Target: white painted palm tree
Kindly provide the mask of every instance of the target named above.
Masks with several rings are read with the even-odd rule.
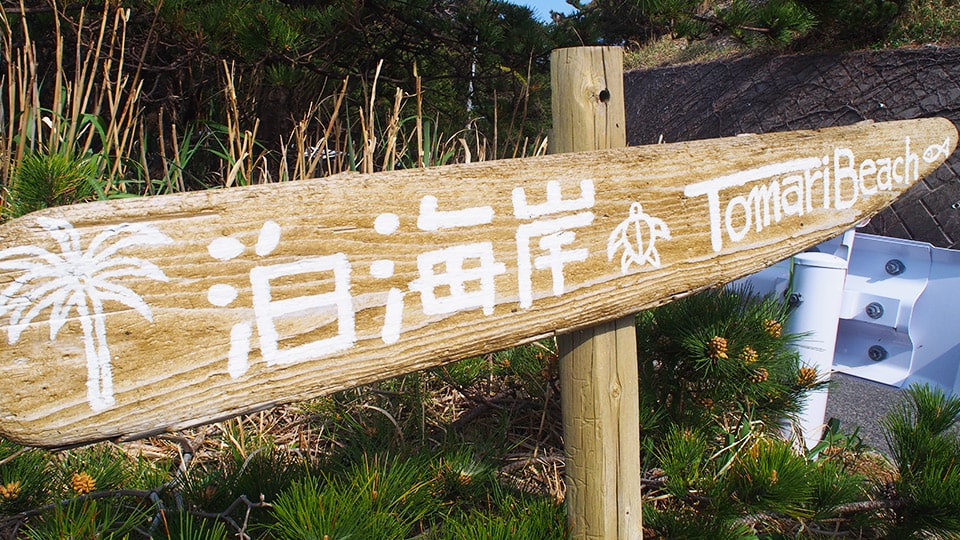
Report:
[[[170,244],[172,240],[152,226],[141,224],[123,224],[99,233],[82,251],[80,234],[68,221],[38,217],[37,222],[59,243],[60,254],[35,246],[20,246],[0,250],[0,270],[23,271],[0,294],[0,318],[9,314],[8,340],[10,344],[16,343],[23,332],[42,311],[49,308],[50,339],[55,340],[61,328],[67,323],[71,311],[76,310],[83,334],[88,373],[87,386],[88,401],[93,410],[101,411],[114,404],[111,358],[107,342],[105,302],[114,301],[134,309],[149,321],[153,320],[150,307],[131,289],[115,282],[116,278],[137,277],[168,281],[166,275],[155,265],[142,259],[119,255],[120,251],[133,246]]]

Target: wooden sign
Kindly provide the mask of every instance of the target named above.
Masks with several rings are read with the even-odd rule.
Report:
[[[205,423],[274,405],[312,397],[614,319],[755,271],[837,234],[879,210],[950,156],[957,142],[956,128],[945,119],[927,119],[509,160],[366,175],[344,175],[307,181],[102,202],[46,210],[0,225],[0,434],[23,444],[60,447],[107,438],[132,438]]]

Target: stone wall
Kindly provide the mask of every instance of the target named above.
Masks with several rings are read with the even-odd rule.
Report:
[[[639,145],[729,136],[741,133],[759,133],[846,125],[866,120],[883,121],[944,115],[960,126],[960,48],[930,48],[826,54],[762,57],[633,71],[624,74],[628,145]],[[864,232],[928,242],[939,247],[960,248],[960,152],[955,152],[946,165],[911,189],[892,206],[871,220]]]

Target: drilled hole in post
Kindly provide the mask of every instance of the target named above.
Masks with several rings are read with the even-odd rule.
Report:
[[[606,103],[610,100],[611,96],[609,90],[605,89],[604,89],[599,92],[599,99],[602,103]]]

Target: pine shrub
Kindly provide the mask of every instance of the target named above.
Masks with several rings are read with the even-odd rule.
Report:
[[[758,297],[746,289],[715,288],[639,314],[637,326],[641,397],[642,416],[661,416],[657,424],[643,426],[648,437],[661,437],[665,426],[674,425],[701,430],[710,438],[727,433],[744,418],[754,422],[755,427],[771,433],[777,431],[801,409],[804,396],[810,391],[823,386],[816,372],[802,365],[798,353],[790,346],[797,338],[782,331],[788,308],[773,297]]]
[[[48,479],[54,470],[46,453],[40,450],[25,448],[0,438],[0,476],[0,516],[14,514],[44,505],[58,492]]]
[[[960,415],[960,397],[947,395],[938,388],[922,385],[908,388],[902,401],[882,420],[881,424],[899,474],[893,485],[893,513],[888,534],[890,538],[925,538],[929,537],[960,538],[960,448],[956,428]]]
[[[914,538],[960,538],[960,441],[957,436],[960,417],[960,398],[928,386],[914,386],[904,390],[904,400],[881,422],[891,453],[892,466],[879,456],[869,454],[856,434],[842,434],[836,422],[830,422],[821,443],[806,451],[787,438],[787,426],[800,410],[805,394],[824,385],[816,371],[804,366],[791,344],[797,337],[783,331],[789,313],[787,307],[773,297],[757,297],[745,289],[722,288],[690,296],[638,316],[638,349],[640,357],[641,417],[645,467],[644,526],[649,536],[661,538],[816,538],[833,535],[891,539]]]
[[[784,332],[789,307],[772,296],[761,297],[744,288],[713,288],[638,315],[637,324],[641,401],[641,433],[648,479],[644,517],[646,528],[656,538],[741,538],[762,531],[767,533],[792,531],[802,522],[862,494],[861,481],[847,482],[838,479],[843,465],[829,464],[825,453],[819,460],[798,451],[783,435],[802,407],[806,394],[825,385],[816,371],[804,365],[792,345],[798,337]]]
[[[95,162],[88,158],[80,159],[61,154],[30,153],[23,158],[15,171],[8,197],[9,202],[8,217],[18,217],[40,209],[86,201],[97,198],[96,182],[99,175]]]

